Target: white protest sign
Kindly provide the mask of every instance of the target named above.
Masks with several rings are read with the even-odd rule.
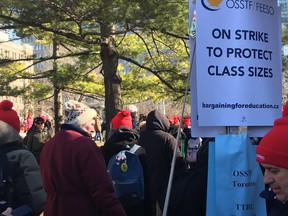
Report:
[[[282,77],[281,66],[281,29],[280,10],[275,1],[267,0],[247,0],[243,1],[231,0],[200,0],[196,2],[197,14],[197,25],[196,66],[198,117],[199,126],[268,126],[273,125],[274,120],[281,116],[281,110],[282,86],[281,81]]]
[[[189,26],[190,58],[190,83],[191,111],[191,132],[192,136],[197,137],[209,137],[218,135],[223,134],[225,134],[225,127],[214,127],[216,126],[211,127],[207,126],[208,127],[200,127],[198,124],[198,115],[197,96],[197,92],[196,71],[196,57],[195,52],[196,38],[195,40],[196,32],[196,25],[197,21],[196,14],[196,1],[194,0],[189,0]]]

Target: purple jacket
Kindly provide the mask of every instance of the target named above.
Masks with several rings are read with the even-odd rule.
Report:
[[[55,134],[55,136],[45,144],[41,154],[40,167],[44,188],[47,194],[47,201],[44,212],[45,216],[79,215],[92,216],[104,215],[107,216],[119,216],[126,215],[121,205],[115,196],[113,188],[107,173],[105,163],[100,148],[96,146],[94,142],[85,136],[85,132],[80,129],[71,128],[72,129],[63,129]],[[69,128],[67,124],[65,128]]]

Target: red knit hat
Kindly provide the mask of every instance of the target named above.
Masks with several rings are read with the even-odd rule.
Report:
[[[270,131],[263,137],[259,144],[256,148],[256,161],[261,163],[265,163],[276,166],[288,169],[288,117],[284,117],[275,120],[274,125]]]
[[[179,125],[180,120],[180,116],[174,116],[174,123],[175,125]]]
[[[191,126],[191,120],[189,116],[185,117],[184,116],[182,123],[188,126]]]
[[[5,122],[14,128],[19,134],[20,130],[20,120],[18,115],[16,111],[12,109],[13,105],[13,104],[11,101],[7,100],[3,100],[0,104],[0,120],[4,121]]]
[[[132,129],[132,119],[131,114],[129,110],[121,110],[123,111],[119,111],[116,115],[111,121],[111,128],[121,128],[119,127],[124,126],[128,128]]]

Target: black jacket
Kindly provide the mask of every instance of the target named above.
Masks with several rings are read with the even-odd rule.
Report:
[[[277,199],[275,193],[268,187],[266,187],[265,190],[260,193],[260,197],[264,198],[266,202],[267,210],[267,216],[287,216],[288,214],[288,203],[283,203]]]
[[[123,150],[129,150],[133,145],[137,143],[140,135],[139,134],[136,130],[127,128],[128,127],[120,127],[122,128],[114,129],[113,133],[107,140],[101,148],[106,164],[107,166],[109,162],[109,161],[113,155]],[[141,148],[141,152],[137,151],[136,155],[139,155],[144,153],[145,152],[143,148]]]
[[[158,110],[153,110],[148,114],[146,122],[146,130],[140,134],[140,138],[138,143],[145,149],[147,159],[147,163],[148,173],[150,181],[150,186],[151,198],[154,202],[159,201],[160,197],[168,182],[171,166],[173,156],[174,146],[177,145],[176,140],[168,131],[170,124],[168,118]],[[185,165],[181,155],[179,149],[177,149],[177,162],[175,168],[176,172],[179,166]]]
[[[8,161],[8,172],[12,179],[13,187],[14,191],[13,198],[13,208],[18,207],[25,204],[29,206],[33,211],[31,215],[38,215],[44,210],[44,206],[46,201],[46,194],[44,190],[42,185],[42,181],[38,164],[35,158],[32,153],[24,148],[22,139],[15,129],[11,127],[3,121],[0,121],[0,145],[1,151],[5,153],[7,157]]]

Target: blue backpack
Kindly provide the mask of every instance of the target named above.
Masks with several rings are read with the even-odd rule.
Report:
[[[135,144],[130,150],[125,150],[121,151],[113,156],[110,160],[108,164],[108,172],[112,181],[113,186],[116,194],[116,196],[123,206],[129,206],[136,205],[144,201],[144,180],[143,169],[138,157],[135,152],[140,146]]]

